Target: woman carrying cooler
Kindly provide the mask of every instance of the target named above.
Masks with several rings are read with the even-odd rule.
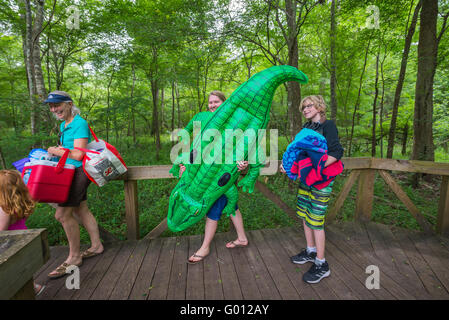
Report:
[[[62,224],[68,240],[69,246],[69,255],[63,264],[47,275],[51,278],[58,278],[65,275],[67,268],[72,265],[79,266],[82,264],[82,260],[102,253],[104,249],[100,239],[97,221],[90,211],[87,205],[87,191],[90,181],[85,174],[82,167],[83,152],[74,148],[85,148],[91,139],[91,136],[87,122],[79,115],[80,111],[73,104],[71,97],[66,92],[60,91],[52,91],[44,102],[49,104],[50,110],[58,120],[62,121],[60,128],[60,146],[52,147],[48,148],[48,153],[61,157],[65,152],[64,148],[70,149],[69,155],[66,163],[74,165],[76,167],[67,202],[58,204],[56,209],[55,218]],[[80,251],[80,231],[78,222],[82,223],[89,235],[91,242],[91,247],[82,253]]]

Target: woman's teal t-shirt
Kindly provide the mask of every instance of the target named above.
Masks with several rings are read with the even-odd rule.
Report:
[[[61,135],[60,142],[64,148],[73,149],[74,147],[74,140],[77,139],[87,138],[89,143],[91,140],[91,134],[88,126],[87,121],[78,115],[76,115],[72,121],[65,127],[65,121],[61,123],[60,127]],[[67,164],[71,164],[78,167],[82,166],[82,161],[80,161],[68,158],[66,162]]]

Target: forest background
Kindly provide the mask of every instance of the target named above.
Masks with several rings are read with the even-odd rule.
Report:
[[[449,140],[449,42],[447,34],[449,11],[449,0],[387,0],[377,1],[347,0],[94,0],[0,0],[0,168],[12,168],[12,162],[24,158],[33,147],[48,147],[56,144],[59,124],[42,102],[53,89],[67,91],[98,136],[115,145],[123,156],[128,166],[170,164],[171,134],[176,128],[183,128],[196,113],[207,110],[208,92],[221,89],[228,97],[242,83],[257,72],[274,65],[292,65],[303,71],[310,79],[308,84],[287,83],[277,90],[272,106],[269,128],[279,130],[279,158],[303,123],[297,107],[302,96],[323,94],[328,106],[328,117],[336,122],[346,157],[371,157],[449,162],[448,144]],[[103,187],[89,186],[89,205],[102,227],[123,240],[126,234],[123,182],[113,182]],[[142,235],[154,228],[166,215],[169,194],[177,179],[139,181],[139,205]],[[241,193],[239,203],[248,229],[273,228],[298,224],[256,191],[250,195]],[[420,228],[383,182],[376,179],[373,220],[408,228]],[[435,225],[439,180],[435,178],[412,183],[411,175],[394,175],[431,223]],[[50,244],[65,244],[65,236],[59,223],[53,218],[54,210],[45,204],[39,203],[27,226],[48,228]],[[278,174],[263,180],[294,209],[295,190],[285,177]],[[354,206],[352,193],[338,219],[352,219]],[[180,234],[202,233],[205,224],[199,224]],[[227,219],[221,219],[218,231],[229,230]],[[337,179],[334,194],[338,193],[344,179]],[[174,235],[169,230],[163,236]],[[81,239],[88,240],[85,231]]]

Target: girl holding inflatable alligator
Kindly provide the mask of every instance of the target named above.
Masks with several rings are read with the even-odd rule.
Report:
[[[201,247],[188,259],[188,263],[193,264],[200,262],[210,253],[210,245],[214,237],[222,212],[228,201],[227,197],[224,195],[217,200],[207,214],[205,228],[205,236]],[[193,131],[193,121],[206,121],[212,114],[226,99],[225,95],[220,91],[215,90],[209,94],[208,105],[209,111],[198,113],[185,128],[191,135]],[[230,216],[237,233],[237,239],[229,242],[225,245],[229,250],[237,247],[243,247],[248,245],[248,240],[245,233],[242,215],[237,205],[236,206],[235,215]],[[248,161],[242,161],[237,163],[238,170],[241,171],[245,170],[248,165]],[[179,164],[179,179],[187,168],[183,164]]]
[[[325,215],[333,184],[333,178],[341,172],[343,168],[340,160],[343,155],[343,149],[340,143],[338,135],[338,131],[334,122],[326,119],[326,105],[322,96],[316,95],[312,95],[304,98],[301,102],[299,108],[303,115],[308,121],[304,124],[303,128],[311,129],[323,136],[327,143],[327,159],[321,163],[325,173],[319,177],[325,176],[329,172],[333,172],[329,181],[313,186],[303,183],[304,179],[300,179],[298,192],[297,205],[297,215],[302,218],[307,245],[307,248],[291,258],[291,261],[296,264],[303,264],[307,262],[313,262],[313,266],[303,275],[303,280],[308,283],[318,283],[322,279],[330,275],[329,265],[325,258],[325,238],[324,223]],[[279,171],[286,173],[282,163]]]

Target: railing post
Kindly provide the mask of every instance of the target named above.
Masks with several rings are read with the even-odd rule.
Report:
[[[356,202],[355,215],[355,220],[369,221],[371,218],[373,203],[374,194],[374,190],[375,170],[371,169],[360,169],[360,175]]]
[[[449,176],[442,176],[442,180],[440,190],[440,197],[438,209],[438,213],[437,224],[436,229],[438,233],[442,234],[449,235]]]
[[[125,198],[125,206],[127,229],[127,240],[139,240],[139,232],[140,228],[139,223],[138,204],[137,180],[124,180]]]

